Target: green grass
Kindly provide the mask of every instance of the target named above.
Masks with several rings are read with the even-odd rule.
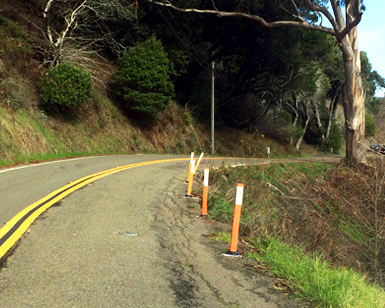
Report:
[[[346,234],[352,237],[355,241],[363,243],[367,240],[363,232],[361,227],[358,223],[349,221],[341,220],[339,223],[339,228]]]
[[[289,286],[294,289],[299,296],[313,303],[319,308],[323,307],[344,308],[374,308],[385,307],[385,294],[377,285],[371,285],[365,280],[365,276],[350,269],[333,267],[319,256],[307,256],[301,247],[290,247],[279,240],[275,238],[268,238],[265,240],[256,239],[252,242],[256,248],[262,251],[262,254],[258,254],[249,252],[247,256],[258,260],[268,265],[273,273],[282,278],[286,279]]]
[[[213,235],[213,239],[217,241],[222,242],[229,244],[230,244],[231,240],[231,233],[227,232],[215,232]]]

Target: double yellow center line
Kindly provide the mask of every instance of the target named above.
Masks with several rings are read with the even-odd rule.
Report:
[[[175,159],[171,159],[159,160],[137,163],[111,169],[93,174],[74,181],[63,187],[58,189],[34,203],[29,206],[20,212],[4,225],[4,227],[0,229],[0,259],[6,254],[21,237],[34,221],[46,210],[57,202],[73,192],[97,180],[112,174],[137,167],[160,163],[182,161],[190,160],[188,158],[179,158]]]

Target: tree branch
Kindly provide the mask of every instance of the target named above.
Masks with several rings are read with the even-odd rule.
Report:
[[[342,13],[341,8],[339,4],[339,1],[335,0],[330,0],[332,7],[338,26],[338,30],[341,30],[345,25],[344,19]]]
[[[43,17],[46,18],[47,18],[47,14],[52,4],[52,2],[55,0],[49,0],[47,3],[45,8],[43,12]]]
[[[194,12],[204,14],[213,14],[219,17],[242,17],[254,20],[258,22],[265,27],[272,28],[284,26],[289,26],[302,28],[314,30],[327,33],[336,36],[336,31],[333,29],[321,26],[317,26],[309,23],[305,21],[282,21],[268,22],[263,18],[257,15],[247,13],[237,12],[229,12],[210,10],[203,10],[191,8],[184,9],[179,7],[175,6],[169,2],[165,3],[166,2],[160,2],[152,0],[147,0],[147,1],[163,6],[170,7],[176,10],[184,12]],[[330,15],[330,13],[324,12]],[[335,23],[333,17],[332,19]]]
[[[364,13],[359,13],[361,14],[357,17],[350,23],[339,33],[337,33],[337,38],[340,40],[342,40],[352,29],[353,28],[358,25],[362,18],[362,14]]]
[[[87,0],[83,0],[85,1],[79,5],[72,13],[70,16],[69,21],[66,17],[65,20],[67,24],[66,28],[58,38],[56,44],[55,42],[55,47],[59,47],[61,48],[66,37],[68,32],[72,26],[76,19],[79,11],[82,9],[85,4]]]
[[[316,5],[310,2],[310,0],[304,0],[306,5],[309,9],[313,11],[322,13],[329,21],[333,27],[335,31],[339,31],[340,30],[340,26],[339,28],[338,25],[336,21],[331,14],[325,7]]]

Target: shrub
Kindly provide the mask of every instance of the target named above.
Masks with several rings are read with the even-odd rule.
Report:
[[[174,89],[172,82],[169,79],[169,61],[160,41],[153,36],[146,41],[131,48],[125,52],[122,58],[118,60],[119,68],[114,74],[112,83],[116,85],[116,92],[123,101],[124,104],[133,110],[148,114],[153,114],[165,110],[173,95]]]
[[[48,68],[47,75],[42,78],[39,83],[40,96],[45,103],[53,105],[54,109],[61,110],[64,108],[78,107],[85,103],[91,94],[93,85],[91,75],[80,68],[75,66],[73,63],[61,63],[57,66]]]
[[[365,136],[368,137],[373,137],[375,134],[375,124],[373,119],[371,115],[367,113],[365,115]]]

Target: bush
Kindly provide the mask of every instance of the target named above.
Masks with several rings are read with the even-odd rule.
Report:
[[[368,137],[373,137],[375,134],[375,124],[373,119],[371,115],[367,113],[365,115],[365,136]]]
[[[39,84],[40,96],[45,103],[53,105],[54,109],[61,110],[64,108],[78,107],[85,103],[90,96],[93,88],[91,75],[80,68],[75,66],[73,63],[60,63],[58,66],[49,68],[45,77],[41,78]]]
[[[160,41],[153,36],[146,41],[131,48],[125,52],[122,58],[118,60],[119,68],[114,74],[112,83],[116,85],[116,94],[122,99],[124,104],[133,110],[148,114],[153,114],[165,110],[173,96],[174,90],[173,84],[169,79],[169,61]]]

